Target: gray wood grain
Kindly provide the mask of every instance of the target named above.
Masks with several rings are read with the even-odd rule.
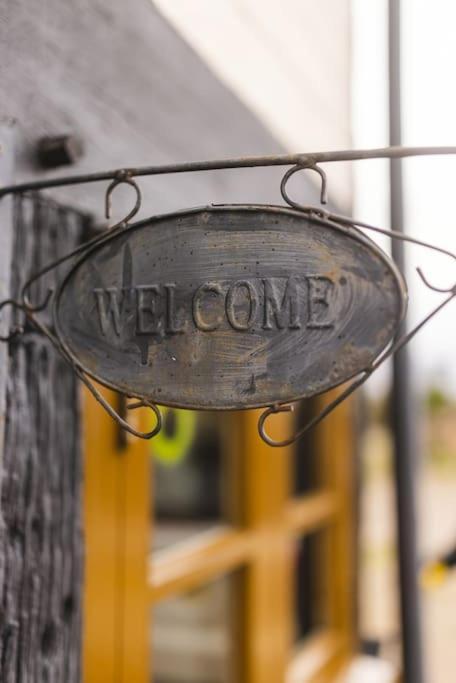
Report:
[[[0,202],[0,301],[10,298],[10,280],[13,237],[13,198],[9,196],[3,198]],[[0,186],[14,182],[15,131],[14,122],[2,119],[0,123]],[[6,401],[6,388],[8,373],[8,348],[6,344],[0,342],[0,472],[2,465]],[[8,334],[10,321],[10,307],[5,307],[0,315],[0,335],[4,336]]]
[[[0,680],[5,683],[30,682],[73,682],[80,680],[81,597],[82,575],[81,505],[81,453],[78,387],[74,374],[48,341],[32,329],[27,327],[25,334],[9,344],[9,365],[7,395],[7,410],[1,495],[0,559]],[[16,197],[14,204],[14,243],[11,291],[16,297],[24,277],[39,264],[79,241],[86,226],[85,217],[36,197]]]

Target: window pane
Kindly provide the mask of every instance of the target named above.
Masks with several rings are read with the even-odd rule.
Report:
[[[293,453],[294,467],[294,494],[298,496],[311,492],[320,486],[322,482],[321,471],[322,473],[322,465],[320,461],[317,445],[317,429],[310,429],[297,442],[294,447]],[[295,429],[298,431],[310,421],[315,416],[316,416],[321,408],[317,399],[311,399],[299,402],[296,412],[296,418]]]
[[[163,548],[218,523],[229,521],[226,495],[229,491],[227,466],[233,449],[232,429],[227,428],[232,417],[226,414],[161,408],[164,418],[163,431],[150,443],[154,507],[153,514],[155,521],[153,540],[154,549]]]
[[[230,577],[225,577],[181,596],[157,604],[153,611],[153,683],[238,683],[234,668],[236,660],[233,634],[235,630],[233,626],[233,583]]]
[[[326,531],[318,531],[303,537],[296,546],[295,593],[295,632],[296,640],[300,640],[319,628],[328,625],[329,618],[328,591],[328,545],[329,539]]]

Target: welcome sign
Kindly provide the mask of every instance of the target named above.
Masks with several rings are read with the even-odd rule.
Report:
[[[264,406],[309,397],[339,384],[366,369],[394,337],[406,309],[406,288],[401,276],[388,257],[358,230],[283,207],[226,205],[206,207],[148,219],[120,231],[85,253],[62,282],[54,302],[54,323],[65,352],[92,377],[117,390],[161,404],[200,409],[237,409]]]

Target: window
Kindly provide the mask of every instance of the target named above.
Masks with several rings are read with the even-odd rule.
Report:
[[[257,437],[258,411],[193,415],[194,423],[185,435],[177,414],[165,418],[165,440],[154,453],[153,441],[148,443],[128,438],[124,447],[119,445],[117,426],[86,396],[86,485],[85,526],[87,543],[84,640],[85,682],[97,681],[102,669],[106,681],[153,681],[157,683],[185,683],[192,680],[190,668],[203,666],[204,658],[190,662],[205,652],[213,683],[306,683],[346,661],[353,649],[353,441],[349,402],[342,405],[300,446],[283,449],[271,449]],[[288,435],[295,425],[290,413],[271,417],[270,432],[276,437]],[[192,643],[180,648],[179,639],[192,632]],[[316,399],[309,408],[317,410],[324,399]],[[300,421],[308,407],[297,412]]]

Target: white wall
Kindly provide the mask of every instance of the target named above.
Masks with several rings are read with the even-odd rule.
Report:
[[[155,5],[207,64],[263,122],[289,151],[301,152],[351,148],[350,37],[350,0],[192,0],[153,0]],[[345,211],[350,210],[352,189],[350,164],[328,165],[330,197]]]

